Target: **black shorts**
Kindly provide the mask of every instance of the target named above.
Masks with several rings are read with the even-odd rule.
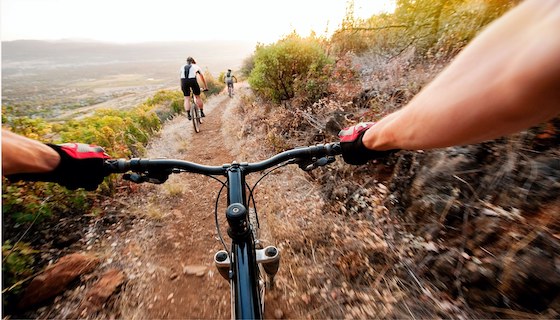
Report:
[[[185,97],[190,96],[191,88],[194,95],[200,95],[201,91],[201,90],[196,78],[191,78],[185,79],[187,78],[181,78],[181,90],[182,90]]]

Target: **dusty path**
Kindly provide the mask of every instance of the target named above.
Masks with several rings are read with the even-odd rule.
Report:
[[[84,251],[98,257],[101,262],[97,272],[82,279],[84,284],[74,288],[55,300],[52,306],[39,309],[37,318],[140,319],[230,319],[230,285],[219,274],[212,263],[215,252],[223,248],[216,233],[214,210],[221,184],[212,178],[191,174],[175,174],[162,185],[124,183],[116,197],[109,202],[105,210],[110,213],[95,219],[85,232]],[[208,99],[205,105],[206,117],[199,133],[194,133],[191,122],[181,115],[167,122],[158,136],[154,137],[147,149],[146,157],[161,157],[181,159],[209,165],[220,165],[234,161],[259,161],[271,155],[262,148],[262,136],[254,135],[240,138],[238,130],[243,117],[235,111],[237,106],[245,104],[249,88],[240,83],[236,88],[237,93],[232,100],[224,94]],[[318,190],[305,179],[298,168],[287,169],[273,173],[255,192],[261,226],[261,239],[265,245],[276,244],[282,249],[290,246],[290,240],[302,243],[301,223],[301,216],[318,215],[322,206],[318,196],[309,190]],[[307,269],[298,265],[300,258],[290,257],[289,251],[282,251],[282,270],[277,274],[275,290],[269,290],[266,295],[265,318],[296,318],[315,308],[293,302],[301,301],[302,291],[308,287],[299,277]],[[120,290],[100,305],[89,304],[86,292],[105,270],[117,269],[124,275],[125,281]],[[222,194],[218,207],[218,215],[222,231],[225,235],[225,194]],[[251,185],[261,176],[252,174],[246,181]],[[279,237],[268,228],[269,220],[280,233]]]
[[[166,184],[155,186],[140,185],[145,195],[138,205],[139,215],[144,214],[150,217],[134,227],[132,232],[134,236],[122,249],[122,254],[128,258],[129,263],[123,266],[130,279],[121,297],[123,317],[128,319],[179,318],[230,318],[229,285],[215,270],[212,261],[214,253],[221,248],[221,244],[217,241],[214,214],[215,201],[220,185],[217,181],[203,176],[189,174],[173,175]],[[175,158],[212,165],[218,165],[229,162],[233,159],[222,143],[220,129],[223,110],[229,105],[237,102],[237,98],[231,99],[223,95],[208,100],[205,106],[206,117],[200,133],[194,135],[191,122],[182,116],[175,119],[165,126],[160,136],[149,147],[148,156]],[[223,212],[223,202],[218,213]]]
[[[126,318],[167,318],[171,319],[184,318],[229,318],[229,292],[227,282],[216,273],[212,263],[213,254],[220,249],[219,242],[215,240],[214,203],[220,184],[207,177],[188,174],[172,176],[167,184],[159,186],[147,186],[151,191],[151,199],[156,201],[145,209],[161,216],[161,223],[152,230],[138,230],[146,234],[130,242],[130,248],[140,248],[138,266],[145,266],[145,272],[139,272],[139,279],[132,279],[127,287],[127,295],[122,296],[123,301],[127,303],[134,301],[138,304],[129,310],[132,314],[122,314]],[[175,119],[164,128],[159,139],[153,142],[147,156],[154,157],[158,156],[181,159],[213,165],[217,165],[231,161],[231,157],[221,142],[220,125],[222,113],[229,103],[236,102],[223,95],[208,101],[205,109],[207,114],[200,133],[194,135],[191,122],[182,116]],[[190,274],[193,268],[198,274]]]

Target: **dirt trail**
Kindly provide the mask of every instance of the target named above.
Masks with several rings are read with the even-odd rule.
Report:
[[[213,255],[223,248],[216,232],[214,210],[221,184],[212,178],[193,174],[174,174],[162,185],[125,183],[119,188],[118,196],[105,203],[105,213],[86,227],[81,249],[98,257],[101,263],[95,273],[82,277],[82,285],[77,286],[56,298],[51,305],[39,308],[32,318],[137,319],[230,319],[230,287],[213,266]],[[238,83],[232,100],[225,93],[208,99],[204,108],[206,115],[200,133],[194,133],[191,121],[182,115],[166,122],[158,137],[154,137],[147,149],[146,157],[155,158],[160,157],[180,159],[210,165],[220,165],[237,161],[258,161],[270,156],[259,147],[262,143],[260,136],[252,136],[248,139],[238,139],[237,122],[241,120],[234,110],[245,101],[243,97],[250,93],[247,84]],[[293,228],[291,224],[280,226],[275,224],[277,214],[293,216],[320,212],[321,205],[317,195],[311,195],[311,190],[318,190],[303,178],[299,169],[294,168],[273,173],[274,178],[263,182],[255,194],[256,198],[265,200],[259,208],[262,240],[265,245],[276,244],[286,246],[286,241],[277,243],[267,227],[269,219],[278,231]],[[265,318],[293,318],[305,313],[301,306],[293,303],[297,299],[299,284],[290,265],[290,255],[286,251],[281,262],[290,272],[279,272],[276,278],[276,289],[267,292]],[[100,305],[88,303],[87,292],[102,273],[110,269],[120,270],[126,279],[120,290]],[[222,234],[226,233],[225,209],[227,203],[223,192],[217,206]],[[256,175],[247,178],[251,186],[260,176]],[[284,211],[288,203],[292,207],[291,211]]]
[[[123,317],[128,319],[177,318],[230,318],[229,285],[216,271],[212,262],[214,253],[223,247],[217,239],[214,216],[215,200],[221,184],[208,177],[190,174],[173,175],[168,182],[159,186],[140,185],[144,195],[137,205],[139,215],[146,214],[151,219],[141,219],[129,233],[134,235],[121,250],[122,263],[129,280],[120,298]],[[223,111],[229,106],[238,102],[238,98],[230,99],[224,94],[206,101],[205,109],[206,117],[200,133],[193,134],[192,123],[183,116],[174,119],[164,127],[159,138],[150,145],[147,156],[175,158],[212,165],[219,165],[233,161],[232,157],[224,145],[220,129]],[[223,213],[225,206],[224,201],[221,201],[218,213]]]

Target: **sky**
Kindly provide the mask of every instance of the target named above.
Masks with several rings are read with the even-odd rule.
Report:
[[[69,39],[93,40],[124,43],[159,41],[183,41],[224,40],[272,43],[294,30],[303,36],[307,36],[312,30],[321,35],[328,35],[337,29],[346,13],[347,0],[200,0],[196,1],[188,0],[1,0],[1,33],[2,41],[22,39],[52,40]],[[394,0],[354,0],[355,16],[365,18],[377,13],[392,11],[394,7]]]

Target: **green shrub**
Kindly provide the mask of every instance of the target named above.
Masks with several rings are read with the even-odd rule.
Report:
[[[60,142],[76,141],[86,143],[95,144],[104,147],[109,154],[114,157],[122,157],[139,156],[143,151],[143,146],[147,144],[149,137],[161,128],[161,122],[157,115],[149,104],[144,104],[130,111],[108,110],[99,110],[92,116],[79,120],[72,120],[67,122],[64,127],[58,129],[58,133]]]
[[[204,74],[205,79],[208,86],[208,91],[204,94],[208,95],[212,95],[219,94],[225,87],[225,86],[224,82],[214,78],[212,74],[206,71]]]
[[[45,142],[49,141],[53,134],[53,124],[48,122],[41,118],[17,117],[12,116],[3,114],[3,123],[9,127],[12,132],[40,141]]]
[[[154,107],[154,111],[157,116],[160,120],[161,123],[173,117],[177,114],[180,114],[184,112],[184,98],[182,92],[178,90],[160,90],[151,98],[144,103],[149,106]]]
[[[254,55],[251,55],[243,60],[241,69],[240,70],[241,76],[246,79],[247,77],[248,79],[250,75],[255,66]]]
[[[313,36],[304,39],[293,33],[273,44],[266,46],[261,45],[257,47],[254,56],[254,67],[249,78],[250,85],[256,92],[276,102],[293,98],[298,94],[303,96],[305,100],[314,101],[324,93],[328,80],[328,72],[324,72],[332,62],[328,57],[319,39]]]
[[[174,91],[168,90],[161,90],[157,92],[156,92],[154,96],[152,98],[148,98],[144,104],[152,107],[160,105],[167,105],[177,101],[182,102],[183,98],[181,91],[175,90]]]
[[[2,262],[3,306],[5,309],[10,298],[17,296],[21,291],[22,285],[34,272],[33,267],[35,260],[34,256],[37,252],[27,243],[19,242],[14,245],[8,240],[3,243],[2,248]]]

